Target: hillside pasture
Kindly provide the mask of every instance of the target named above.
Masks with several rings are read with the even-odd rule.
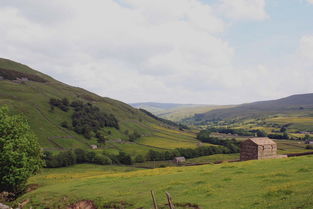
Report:
[[[312,131],[313,133],[313,117],[303,116],[279,116],[281,117],[276,117],[265,120],[270,123],[273,123],[281,125],[288,124],[292,124],[287,128],[291,129],[303,131]]]

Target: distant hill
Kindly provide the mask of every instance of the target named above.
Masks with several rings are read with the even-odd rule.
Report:
[[[240,119],[244,119],[271,115],[278,114],[294,114],[309,115],[313,113],[313,93],[308,94],[304,94],[294,95],[288,97],[275,100],[263,101],[239,105],[235,107],[223,109],[214,110],[204,113],[195,115],[193,119],[197,121],[227,120]]]
[[[221,105],[217,105],[195,104],[189,104],[167,103],[145,102],[143,103],[131,103],[130,105],[136,108],[144,109],[154,114],[159,117],[169,120],[175,121],[178,122],[186,118],[188,118],[194,116],[195,114],[204,113],[211,110],[225,108],[232,107],[234,106],[228,105],[229,106],[225,105],[225,106]]]
[[[71,86],[58,81],[25,65],[6,59],[0,59],[0,106],[7,105],[12,113],[23,114],[29,122],[33,131],[38,137],[41,146],[47,150],[53,151],[77,148],[81,148],[88,149],[91,144],[97,144],[96,134],[104,136],[107,141],[125,141],[125,143],[106,143],[107,152],[113,152],[124,151],[133,154],[145,152],[151,149],[159,149],[158,144],[158,140],[167,141],[166,137],[161,137],[155,136],[156,133],[160,135],[163,133],[171,134],[169,141],[175,143],[178,148],[181,134],[177,127],[172,127],[170,123],[165,123],[152,117],[144,112],[134,108],[129,105],[119,101],[109,98],[102,97],[83,89]],[[140,144],[128,141],[131,135],[135,133],[140,135],[144,143]],[[191,134],[186,137],[190,142],[191,146],[195,145],[199,142]],[[86,119],[86,113],[91,110],[94,112]],[[77,111],[83,107],[87,108],[85,112]],[[154,148],[145,144],[155,144]],[[94,128],[97,127],[97,131],[89,130]],[[75,100],[76,104],[70,104]],[[89,125],[83,124],[87,121]]]

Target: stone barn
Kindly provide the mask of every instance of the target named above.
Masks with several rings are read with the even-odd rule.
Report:
[[[173,161],[174,163],[179,164],[184,163],[186,161],[185,157],[175,157]]]
[[[277,144],[272,140],[266,137],[261,137],[263,138],[250,138],[242,142],[240,148],[240,161],[251,160],[265,159],[282,157],[284,156],[278,156],[277,153]]]

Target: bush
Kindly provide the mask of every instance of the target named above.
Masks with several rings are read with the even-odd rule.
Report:
[[[77,163],[82,163],[86,162],[87,159],[85,150],[78,148],[74,150],[75,156],[76,154],[76,159]]]
[[[306,147],[304,148],[309,149],[313,149],[313,145],[306,145]]]
[[[112,164],[112,160],[106,156],[102,155],[96,155],[95,159],[95,163],[97,164],[104,165],[110,165]]]
[[[137,155],[135,159],[135,162],[138,163],[143,163],[145,161],[143,156],[141,155]]]
[[[142,136],[136,131],[134,131],[134,133],[130,135],[129,136],[129,141],[133,142],[140,138]]]
[[[63,152],[60,152],[57,156],[56,158],[59,164],[58,163],[58,167],[65,167],[76,164],[76,158],[75,154],[71,151],[67,151]]]
[[[15,116],[9,115],[7,108],[0,108],[0,167],[1,165],[0,174],[0,192],[4,191],[11,192],[17,194],[23,192],[28,178],[34,174],[39,171],[43,164],[41,151],[35,135],[33,135],[28,124],[25,119],[20,116]]]
[[[87,152],[86,157],[86,161],[90,163],[94,163],[96,158],[96,153],[92,151],[88,151],[90,152]]]
[[[124,152],[120,152],[118,156],[117,157],[119,162],[126,165],[132,165],[133,162],[132,161],[131,156],[127,154]]]
[[[69,128],[68,123],[65,121],[64,120],[61,124],[62,127],[65,128]]]

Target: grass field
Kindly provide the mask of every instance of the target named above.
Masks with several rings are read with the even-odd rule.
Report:
[[[68,205],[79,200],[93,200],[99,208],[110,208],[105,206],[123,203],[125,208],[153,208],[149,192],[153,189],[156,193],[159,206],[166,204],[165,191],[171,192],[175,204],[192,203],[204,209],[266,209],[311,209],[313,205],[312,177],[313,173],[313,156],[305,156],[305,157],[232,163],[186,167],[176,167],[142,170],[126,167],[82,165],[67,168],[53,169],[46,169],[40,174],[30,179],[29,184],[38,184],[39,188],[22,196],[18,201],[29,199],[32,208],[64,208]]]
[[[187,160],[187,163],[209,163],[207,162],[214,163],[220,161],[237,160],[240,158],[240,154],[238,153],[234,153],[236,154],[217,154],[208,156],[204,156],[196,158],[190,159]]]
[[[277,124],[282,125],[290,123],[291,125],[288,127],[291,129],[296,130],[309,131],[313,131],[313,117],[311,117],[305,116],[307,117],[301,116],[282,116],[278,117],[272,118],[265,120],[268,122]]]
[[[285,140],[275,140],[276,144],[277,142],[278,149],[278,153],[280,154],[295,153],[306,152],[309,150],[305,149],[306,145],[303,141]]]

